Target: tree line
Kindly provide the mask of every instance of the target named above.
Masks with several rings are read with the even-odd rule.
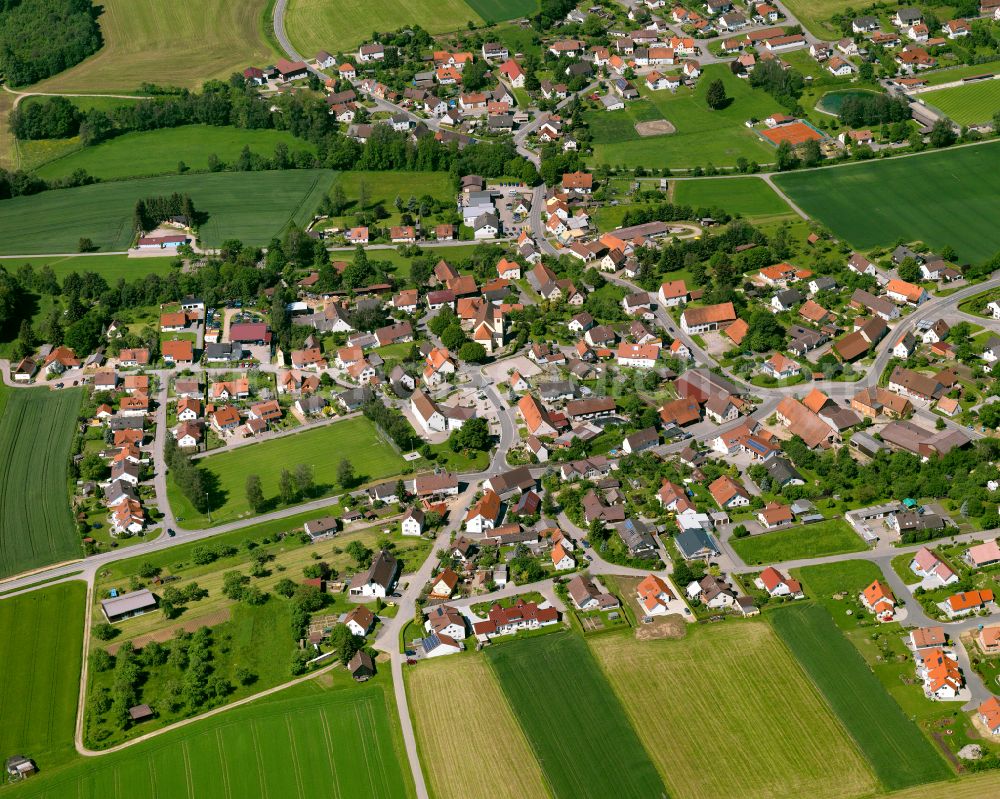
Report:
[[[866,93],[859,95],[849,95],[843,98],[839,115],[841,121],[852,128],[867,125],[886,124],[907,121],[910,117],[910,111],[908,103],[904,97],[890,97],[886,94],[876,93]]]
[[[388,125],[377,124],[364,144],[346,136],[321,97],[297,95],[263,98],[237,74],[228,81],[209,81],[200,93],[184,90],[174,95],[161,95],[107,109],[67,110],[65,98],[51,98],[26,104],[12,115],[11,126],[19,138],[44,138],[78,135],[86,147],[125,133],[200,124],[251,129],[285,130],[315,146],[314,156],[303,151],[289,154],[286,147],[277,149],[273,159],[253,158],[249,152],[237,163],[236,168],[324,168],[375,171],[452,171],[456,176],[475,173],[489,178],[515,174],[532,183],[538,180],[533,166],[517,154],[514,142],[474,142],[460,149],[458,141],[439,142],[429,130],[414,142],[409,133],[395,131]],[[0,198],[42,191],[51,185],[37,179],[31,181],[0,172]],[[220,170],[226,166],[216,158],[215,167]]]
[[[197,221],[197,216],[194,204],[189,194],[180,194],[175,192],[168,196],[155,196],[137,199],[134,209],[133,227],[136,232],[141,233],[155,229],[160,223],[176,218],[182,218],[187,225],[194,225]]]
[[[169,435],[165,439],[164,458],[167,467],[170,471],[174,482],[188,501],[192,504],[199,513],[205,513],[209,508],[208,486],[205,474],[178,446],[173,436]]]
[[[99,50],[103,43],[96,17],[96,10],[89,0],[4,0],[0,5],[0,70],[11,85],[20,86],[34,83],[56,74],[78,63]]]

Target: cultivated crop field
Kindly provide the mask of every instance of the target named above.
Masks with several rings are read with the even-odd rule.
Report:
[[[334,53],[353,50],[361,43],[369,40],[373,31],[389,31],[417,24],[432,34],[465,29],[468,21],[481,24],[482,20],[464,0],[290,0],[285,19],[286,32],[293,45],[303,54],[311,56],[321,49]]]
[[[992,257],[1000,248],[1000,234],[995,223],[995,198],[1000,195],[1000,148],[993,142],[987,144],[828,169],[777,175],[775,181],[804,211],[860,250],[887,245],[900,238],[906,241],[921,240],[933,247],[953,246],[962,260],[980,261]],[[905,202],[901,200],[900,187],[905,187]]]
[[[8,396],[0,421],[0,577],[81,556],[81,543],[69,508],[67,478],[69,453],[82,395],[79,389],[56,391],[37,389],[2,389]]]
[[[135,201],[143,197],[185,193],[191,196],[197,209],[210,215],[199,233],[207,246],[218,246],[226,238],[238,238],[250,245],[262,245],[281,232],[291,220],[303,225],[312,216],[335,173],[328,170],[289,170],[285,171],[217,173],[142,179],[48,191],[35,195],[0,201],[0,254],[64,253],[77,252],[79,237],[88,236],[100,249],[118,251],[128,248],[132,237],[132,223]]]
[[[305,463],[312,467],[316,492],[314,498],[332,493],[337,489],[337,471],[341,460],[345,458],[352,463],[359,483],[399,474],[405,462],[393,448],[380,439],[373,424],[366,419],[358,417],[281,438],[241,447],[237,450],[199,459],[196,463],[218,479],[211,503],[213,523],[218,524],[249,515],[251,511],[244,492],[248,474],[256,474],[261,478],[264,497],[276,503],[279,474],[282,467],[293,471],[298,464]],[[170,482],[170,501],[174,512],[184,517],[184,527],[208,526],[208,520],[193,509]]]
[[[464,799],[476,795],[502,799],[545,797],[548,793],[541,770],[492,671],[482,655],[431,660],[405,671],[408,699],[417,737],[419,754],[433,794],[440,799]],[[455,768],[455,752],[464,751],[490,754],[466,759],[461,768]],[[460,702],[447,700],[456,686],[473,687]]]
[[[919,98],[942,111],[955,122],[961,125],[971,125],[991,121],[994,113],[1000,109],[1000,80],[994,79],[920,94]]]
[[[695,208],[703,207],[720,208],[732,214],[739,214],[749,218],[753,218],[792,214],[791,208],[763,181],[757,178],[708,179],[678,180],[674,181],[674,202],[678,204],[689,205]]]
[[[747,564],[774,563],[801,558],[820,557],[826,555],[862,551],[867,548],[861,538],[842,519],[829,519],[824,521],[740,539],[733,539],[731,543],[738,554]]]
[[[628,103],[625,112],[592,111],[585,116],[592,128],[595,152],[589,161],[594,164],[673,168],[714,165],[731,167],[740,156],[763,163],[774,161],[774,149],[763,142],[742,123],[751,116],[760,119],[782,109],[771,97],[762,91],[750,88],[747,81],[734,77],[726,64],[708,65],[694,89],[681,88],[676,91],[649,91],[642,80],[635,82],[644,100]],[[664,118],[676,126],[676,134],[641,138],[631,126],[631,122]],[[710,111],[705,100],[709,84],[716,79],[721,79],[732,102],[725,109]],[[611,128],[600,118],[630,115],[635,118],[627,124]],[[651,105],[652,109],[639,110],[643,104]]]
[[[674,799],[714,799],[719,796],[764,799],[783,793],[820,799],[846,799],[871,793],[878,786],[855,744],[766,622],[733,624],[728,623],[690,630],[683,640],[638,641],[632,636],[607,636],[592,638],[590,645],[623,702],[635,729],[643,730],[646,743]]]
[[[814,603],[781,607],[766,617],[820,690],[868,760],[874,772],[887,789],[896,789],[947,778],[952,773],[934,747],[889,695],[855,648],[841,633],[825,608]]]
[[[312,145],[288,132],[268,129],[251,130],[205,125],[191,125],[145,132],[129,133],[92,147],[85,148],[48,162],[34,171],[41,177],[51,179],[68,176],[80,168],[95,177],[106,180],[176,173],[180,161],[195,171],[206,171],[208,157],[213,154],[227,164],[235,162],[245,145],[253,152],[270,158],[278,142],[287,145],[290,151],[315,150]]]
[[[57,799],[68,796],[89,796],[110,799],[141,799],[157,797],[295,797],[320,796],[393,798],[413,796],[397,722],[393,718],[394,708],[390,706],[391,687],[378,678],[373,682],[325,691],[314,681],[185,727],[152,740],[97,759],[85,758],[66,768],[37,776],[17,789],[17,796]]]
[[[249,65],[265,66],[276,58],[262,36],[262,19],[268,0],[243,0],[237,3],[213,0],[177,4],[161,0],[102,0],[99,20],[105,44],[98,53],[76,66],[37,85],[39,91],[92,93],[135,92],[143,82],[194,89],[211,78],[225,79]]]
[[[571,799],[584,796],[646,799],[664,794],[663,784],[644,747],[644,741],[651,743],[648,738],[640,739],[630,724],[623,708],[583,639],[570,633],[554,633],[545,636],[502,643],[486,649],[486,657],[496,673],[503,691],[528,740],[529,746],[537,755],[553,793],[559,799]]]
[[[79,685],[86,588],[82,581],[73,581],[0,601],[0,649],[3,653],[0,682],[0,751],[25,754],[35,759],[40,770],[50,769],[75,757],[73,738]]]

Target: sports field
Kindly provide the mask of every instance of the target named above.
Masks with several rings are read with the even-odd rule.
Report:
[[[995,74],[1000,71],[1000,60],[977,64],[965,65],[930,71],[919,76],[925,80],[929,86],[933,86],[958,80],[967,77],[989,74]]]
[[[244,146],[249,146],[252,152],[268,157],[272,156],[276,144],[283,143],[292,151],[307,150],[314,153],[313,145],[285,131],[271,130],[252,130],[204,125],[192,125],[145,132],[130,133],[95,146],[77,150],[44,164],[35,170],[40,177],[51,179],[68,176],[80,168],[96,178],[107,180],[177,173],[179,161],[194,171],[207,171],[208,157],[214,154],[226,164],[235,162]]]
[[[8,398],[0,419],[0,578],[41,566],[79,557],[81,553],[80,537],[74,525],[69,505],[67,478],[69,454],[82,396],[80,389],[53,391],[45,388],[29,389],[3,389]]]
[[[73,581],[0,601],[0,649],[3,653],[3,665],[0,671],[0,751],[33,757],[40,770],[50,769],[75,757],[73,739],[79,686],[86,587],[82,581]]]
[[[36,257],[0,258],[0,265],[9,271],[14,272],[25,263],[30,264],[36,269],[46,265],[51,267],[60,282],[71,272],[91,272],[101,275],[112,287],[120,278],[129,281],[151,274],[166,275],[172,270],[171,264],[174,259],[169,257],[151,258],[130,258],[126,255],[79,255],[50,258]]]
[[[659,797],[665,790],[643,742],[654,744],[644,735],[642,741],[631,725],[617,696],[582,638],[570,633],[554,633],[545,636],[502,643],[486,649],[486,657],[496,674],[505,695],[542,767],[553,794],[559,799],[577,799],[581,797],[614,797],[621,799]]]
[[[920,94],[918,98],[941,110],[958,125],[971,125],[992,122],[993,114],[1000,110],[1000,80],[994,79]]]
[[[336,480],[340,460],[346,458],[353,464],[357,481],[362,483],[399,474],[404,464],[402,457],[379,437],[373,424],[365,418],[358,417],[269,441],[244,446],[232,451],[199,459],[196,463],[217,479],[217,485],[211,498],[212,523],[219,524],[249,515],[251,511],[244,492],[248,474],[260,475],[264,496],[273,504],[277,502],[278,481],[281,468],[293,471],[300,462],[311,466],[316,490],[315,498],[341,490]],[[175,514],[184,516],[184,527],[208,526],[208,519],[198,514],[175,488],[171,480],[169,499]]]
[[[757,178],[713,178],[709,179],[675,180],[674,185],[674,202],[678,204],[689,205],[695,208],[701,207],[720,208],[732,214],[739,214],[749,218],[788,215],[793,213],[786,203],[762,180]]]
[[[861,538],[842,519],[830,519],[824,521],[741,539],[732,539],[731,543],[736,552],[747,564],[774,563],[802,558],[819,557],[826,555],[863,551],[866,547]]]
[[[878,786],[856,745],[766,622],[736,624],[722,624],[691,630],[683,641],[639,641],[631,636],[596,636],[589,643],[625,706],[635,729],[640,729],[673,799],[711,799],[738,796],[742,799],[766,799],[781,794],[827,799],[846,799],[868,794]]]
[[[979,261],[991,258],[1000,248],[1000,234],[995,223],[995,198],[1000,195],[1000,146],[992,142],[986,144],[932,152],[916,156],[874,161],[840,167],[776,175],[775,181],[804,211],[860,250],[892,244],[899,238],[905,241],[922,240],[932,247],[953,246],[961,260]],[[905,188],[905,202],[900,201],[901,186]]]
[[[629,103],[624,111],[610,112],[602,110],[586,112],[585,117],[591,127],[595,152],[589,161],[594,164],[673,168],[714,165],[731,167],[739,157],[764,163],[773,161],[774,149],[764,143],[742,123],[750,117],[761,119],[782,108],[767,93],[750,88],[747,81],[735,77],[725,63],[707,66],[694,89],[681,88],[676,91],[649,91],[641,80],[636,82],[643,99]],[[664,118],[675,125],[676,134],[641,137],[634,131],[633,122]],[[721,78],[732,101],[726,108],[714,111],[709,109],[705,100],[709,84]]]
[[[947,778],[952,773],[933,746],[890,696],[855,648],[839,631],[828,611],[820,605],[805,603],[782,607],[766,615],[776,632],[787,645],[824,696],[858,745],[883,785],[891,790]]]
[[[482,655],[431,660],[405,672],[408,700],[417,738],[419,755],[432,794],[440,799],[466,799],[473,796],[488,796],[492,799],[517,799],[545,797],[548,793],[540,767],[491,669]],[[449,700],[456,686],[474,687],[459,701]],[[456,751],[478,753],[474,757],[464,758],[462,768],[455,768]]]
[[[276,58],[262,36],[262,17],[268,0],[242,0],[236,3],[223,0],[208,0],[179,4],[158,0],[102,0],[99,21],[105,44],[98,53],[78,65],[35,86],[39,91],[92,93],[133,92],[145,82],[193,89],[212,78],[225,79],[249,65],[265,66]]]
[[[34,777],[15,791],[19,797],[58,799],[68,796],[120,799],[220,797],[372,797],[383,799],[414,796],[391,696],[391,686],[380,677],[364,685],[345,685],[341,675],[340,687],[330,690],[316,685],[322,678],[196,723],[110,755],[77,760],[73,765]]]
[[[197,209],[208,214],[209,218],[199,231],[204,244],[217,247],[226,238],[238,238],[251,245],[262,245],[281,232],[292,219],[302,225],[311,218],[335,173],[328,170],[290,170],[286,171],[217,173],[141,179],[49,191],[35,195],[0,201],[0,254],[76,253],[80,236],[87,236],[103,251],[119,251],[127,248],[132,238],[131,230],[135,201],[142,197],[186,193],[191,196]]]
[[[465,29],[469,20],[479,25],[483,21],[464,0],[289,0],[285,21],[287,35],[297,50],[310,59],[321,49],[334,53],[353,50],[364,41],[370,41],[372,31],[390,31],[417,24],[432,34]],[[498,0],[485,0],[488,6],[500,5]]]

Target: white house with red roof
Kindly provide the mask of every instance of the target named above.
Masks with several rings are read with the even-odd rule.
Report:
[[[773,567],[768,567],[756,578],[754,582],[758,589],[766,591],[772,597],[791,597],[796,600],[804,597],[801,585],[798,581],[787,577]]]

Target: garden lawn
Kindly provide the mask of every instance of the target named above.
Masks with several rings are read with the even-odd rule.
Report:
[[[132,242],[132,223],[135,201],[143,197],[166,195],[176,192],[190,194],[198,212],[205,212],[209,218],[199,231],[203,242],[209,246],[218,246],[224,239],[237,238],[250,245],[263,245],[282,232],[291,221],[302,225],[311,218],[335,173],[328,170],[289,170],[283,171],[218,173],[141,179],[48,191],[39,194],[0,201],[0,254],[76,253],[80,237],[87,236],[102,250],[125,250]]]
[[[541,769],[483,654],[428,660],[404,673],[411,716],[414,724],[420,758],[433,795],[441,799],[466,799],[471,796],[488,796],[494,799],[521,799],[525,797],[546,797],[548,793]],[[467,758],[462,768],[455,769],[454,759],[456,751],[489,752],[491,756]],[[462,702],[441,701],[451,694],[456,686],[476,686]]]
[[[253,152],[270,158],[277,143],[285,143],[290,151],[305,150],[315,152],[312,145],[288,132],[268,129],[253,130],[205,125],[190,125],[145,132],[133,132],[52,160],[35,170],[40,177],[50,179],[65,177],[80,169],[95,177],[106,180],[177,173],[179,162],[194,170],[206,171],[208,157],[213,154],[227,164],[234,163],[245,145]]]
[[[352,463],[358,484],[400,474],[404,465],[403,458],[379,437],[373,424],[365,418],[357,417],[269,441],[244,446],[232,451],[200,459],[195,462],[218,481],[210,498],[213,525],[253,515],[246,498],[245,486],[247,475],[256,474],[261,478],[264,497],[276,507],[279,473],[284,467],[293,472],[297,464],[308,464],[313,470],[315,492],[311,499],[331,494],[337,486],[337,474],[340,461],[345,458]],[[207,519],[194,511],[171,481],[170,488],[170,501],[174,511],[185,517],[185,527],[207,526]]]
[[[992,257],[1000,248],[1000,234],[995,223],[995,199],[1000,193],[1000,146],[992,142],[987,144],[819,170],[777,175],[774,182],[803,210],[860,250],[889,245],[899,239],[909,241],[920,240],[935,248],[952,245],[961,260],[980,261]],[[900,186],[906,186],[906,203],[900,202]]]
[[[81,759],[69,766],[35,776],[16,790],[19,797],[55,799],[68,796],[98,796],[108,799],[231,797],[361,796],[385,799],[414,796],[388,679],[381,675],[364,685],[351,685],[342,672],[334,672],[335,689],[320,688],[321,681],[331,682],[328,675],[171,732],[104,757]]]
[[[8,395],[0,420],[0,577],[81,556],[80,537],[74,525],[68,498],[68,461],[82,395],[82,390],[14,389],[2,388],[0,394]]]
[[[79,255],[77,256],[62,256],[53,258],[33,257],[1,258],[0,264],[10,272],[16,272],[18,268],[27,263],[33,266],[36,270],[46,265],[51,267],[60,283],[71,272],[81,273],[92,272],[102,276],[110,286],[114,286],[119,279],[130,281],[152,274],[163,276],[172,270],[173,259],[168,257],[150,258],[130,258],[126,255]]]
[[[161,0],[102,0],[98,17],[104,41],[101,51],[76,66],[32,87],[47,92],[106,93],[135,93],[143,82],[194,89],[213,77],[224,80],[251,64],[262,66],[273,62],[276,56],[263,37],[263,17],[270,7],[268,0],[246,0],[237,3],[215,0],[176,4]]]
[[[622,706],[582,638],[566,631],[540,637],[500,643],[486,649],[486,657],[498,678],[503,691],[527,738],[529,746],[539,759],[551,790],[557,799],[568,799],[585,796],[648,799],[666,793],[663,784],[640,739],[630,724]]]
[[[926,103],[939,109],[959,125],[972,125],[991,121],[995,112],[1000,109],[1000,81],[995,79],[923,93],[918,97]]]
[[[841,633],[827,610],[819,605],[804,603],[784,607],[767,614],[767,618],[819,689],[855,740],[883,785],[891,790],[947,778],[952,772],[932,745],[889,695],[855,648]]]
[[[0,650],[4,653],[0,679],[0,751],[12,754],[20,753],[33,758],[42,772],[75,758],[73,739],[79,686],[86,587],[82,581],[72,581],[0,601]]]
[[[353,50],[364,41],[369,41],[372,31],[390,31],[418,24],[431,34],[465,29],[469,21],[479,24],[483,21],[464,0],[290,0],[285,18],[286,31],[293,45],[302,53],[311,55],[322,49],[334,53]],[[497,0],[486,0],[492,7]]]
[[[689,205],[695,208],[720,208],[732,214],[738,214],[750,218],[789,215],[793,213],[789,207],[763,180],[756,178],[713,178],[705,179],[676,180],[674,184],[674,204]]]
[[[866,550],[865,544],[844,520],[829,519],[815,524],[799,526],[740,539],[731,538],[730,542],[737,554],[748,564],[779,563],[783,561]]]
[[[626,708],[635,729],[642,731],[673,799],[715,799],[721,796],[738,796],[742,799],[766,799],[784,793],[816,799],[849,799],[872,792],[878,785],[857,747],[772,629],[765,622],[727,623],[691,629],[683,640],[637,641],[634,636],[596,636],[589,643]]]
[[[621,137],[611,141],[603,140],[599,133],[594,132],[594,153],[590,160],[594,164],[654,167],[733,166],[739,157],[766,163],[773,160],[775,150],[742,124],[749,118],[763,118],[782,109],[771,97],[762,91],[750,88],[747,81],[734,77],[726,64],[708,65],[694,89],[681,88],[674,93],[667,91],[650,92],[641,81],[637,82],[643,100],[632,102],[626,110],[635,115],[641,112],[628,109],[644,103],[652,104],[656,112],[644,111],[636,119],[666,119],[676,127],[676,134],[641,138],[632,127],[627,138],[625,128],[620,128]],[[716,79],[721,79],[732,102],[726,108],[715,111],[708,108],[705,98],[709,84]],[[613,116],[616,112],[599,111],[598,115]],[[592,113],[586,118],[593,123],[596,115]]]

